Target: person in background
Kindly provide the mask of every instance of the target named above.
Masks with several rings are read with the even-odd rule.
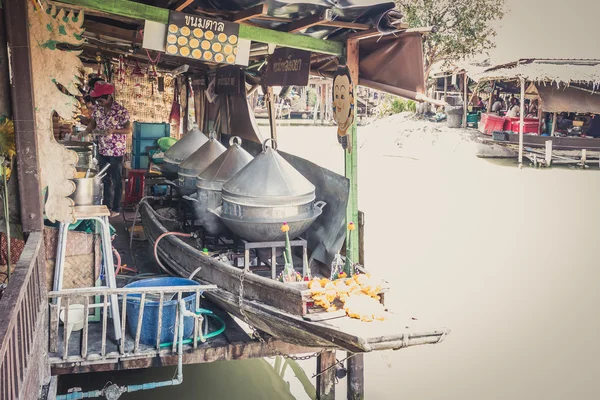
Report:
[[[531,117],[537,118],[539,109],[538,108],[538,101],[536,98],[531,104],[529,108],[528,113]]]
[[[520,114],[520,108],[515,97],[512,97],[509,109],[506,115],[506,116],[511,117],[518,117]]]
[[[481,97],[478,97],[477,107],[481,110],[484,110],[485,109],[485,105]]]
[[[596,114],[595,113],[592,117],[591,124],[589,129],[586,136],[590,136],[596,138],[600,138],[600,115]]]
[[[494,103],[493,103],[491,111],[497,113],[498,113],[504,109],[504,102],[502,98],[498,97]]]
[[[126,138],[131,132],[130,116],[128,110],[114,100],[114,86],[108,82],[97,81],[90,95],[95,103],[93,107],[91,116],[92,120],[83,133],[90,134],[96,129],[104,132],[98,139],[99,169],[103,168],[107,164],[111,164],[104,180],[104,202],[111,211],[111,217],[119,216],[120,206],[123,187],[122,182],[122,170],[123,158],[126,152]],[[114,193],[111,203],[111,185]]]

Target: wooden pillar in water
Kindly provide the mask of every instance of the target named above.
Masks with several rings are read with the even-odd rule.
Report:
[[[520,82],[521,86],[520,111],[519,137],[518,157],[519,167],[522,167],[523,159],[523,141],[524,119],[524,111],[525,89],[525,79],[521,77]]]
[[[351,145],[352,151],[345,154],[345,175],[350,181],[350,192],[347,210],[347,223],[353,222],[357,225],[359,224],[358,213],[358,197],[357,166],[358,155],[357,126],[357,116],[355,116],[351,129]],[[347,378],[347,395],[348,399],[364,399],[364,362],[362,354],[358,354],[353,357],[349,358],[347,362],[347,369],[348,373]],[[359,78],[359,43],[356,39],[347,41],[347,62],[354,85],[354,109],[357,115],[357,85]],[[359,234],[360,230],[355,230],[351,236],[351,251],[348,255],[354,263],[359,261]]]
[[[336,362],[335,350],[328,350],[320,354],[317,358],[317,380],[316,384],[317,388],[317,400],[335,400],[335,380],[336,368],[333,367]]]

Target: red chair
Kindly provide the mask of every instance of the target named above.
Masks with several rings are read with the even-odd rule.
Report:
[[[145,175],[147,171],[143,169],[133,169],[128,172],[126,191],[124,201],[124,205],[127,206],[138,203],[144,196],[145,192]]]

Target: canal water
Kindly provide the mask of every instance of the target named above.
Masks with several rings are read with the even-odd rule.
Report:
[[[597,308],[600,301],[600,172],[597,165],[586,171],[567,168],[535,169],[528,167],[519,170],[513,161],[492,162],[474,157],[476,145],[461,132],[396,116],[359,128],[359,207],[366,215],[366,266],[389,281],[393,290],[385,298],[390,309],[408,313],[430,325],[451,328],[451,334],[441,344],[370,354],[365,356],[366,399],[600,399],[600,346],[596,336],[600,326]],[[314,360],[282,368],[283,360],[269,359],[217,363],[184,367],[184,386],[123,396],[128,399],[308,399],[314,397]],[[315,162],[343,174],[343,156],[333,127],[294,127],[279,127],[280,148]],[[68,377],[61,381],[61,388],[75,386],[99,390],[106,382],[139,383],[172,378],[175,368],[160,369]],[[345,398],[345,378],[336,386],[337,398]]]

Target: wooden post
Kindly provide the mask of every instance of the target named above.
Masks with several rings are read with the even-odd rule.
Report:
[[[351,222],[358,223],[357,170],[358,151],[357,140],[357,117],[355,116],[354,121],[350,129],[351,152],[345,152],[345,175],[350,181],[350,190],[346,218],[347,225]],[[357,111],[357,84],[359,75],[358,64],[358,40],[352,39],[347,41],[347,63],[354,86],[354,110]],[[349,255],[353,263],[358,261],[358,250],[359,236],[357,230],[351,236],[351,253]]]
[[[443,98],[441,100],[445,101],[445,100],[447,93],[447,77],[448,76],[444,75],[444,87]]]
[[[522,167],[523,159],[523,141],[524,119],[524,109],[525,87],[525,79],[521,77],[520,81],[521,87],[520,110],[519,138],[519,142],[518,157],[519,167]]]
[[[550,134],[551,136],[555,136],[556,127],[557,123],[557,114],[555,111],[553,114],[553,118],[551,131]]]
[[[547,140],[545,143],[545,156],[546,166],[549,167],[551,166],[552,158],[552,140]]]
[[[496,81],[493,81],[492,88],[488,102],[487,112],[491,112],[492,110],[492,106],[494,101],[495,93],[494,95],[495,89]]]
[[[335,376],[336,370],[334,366],[336,361],[335,351],[325,351],[317,357],[317,400],[335,400]]]
[[[347,360],[347,400],[362,400],[365,398],[364,387],[364,359],[363,354],[357,354]],[[347,357],[351,355],[351,353],[347,353]]]
[[[467,116],[469,103],[468,98],[468,77],[466,71],[464,73],[463,81],[464,86],[463,90],[464,94],[464,103],[463,116],[462,127],[466,129],[467,123]]]
[[[17,168],[19,180],[19,190],[21,201],[22,227],[24,232],[42,231],[43,221],[37,139],[35,113],[35,105],[33,93],[33,81],[31,73],[31,58],[28,27],[28,2],[17,0],[6,0],[4,3],[6,15],[11,17],[6,19],[7,39],[10,45],[11,57],[12,84],[11,91],[17,158]]]
[[[276,125],[276,110],[274,106],[274,99],[273,88],[269,86],[267,89],[267,104],[269,120],[270,125],[271,137],[272,139],[277,140]]]
[[[320,85],[321,93],[321,98],[320,113],[321,125],[325,125],[325,116],[327,100],[327,86],[326,84],[322,84]]]
[[[8,117],[12,116],[10,97],[10,89],[8,63],[7,48],[6,38],[4,9],[0,6],[0,119],[3,117]]]

